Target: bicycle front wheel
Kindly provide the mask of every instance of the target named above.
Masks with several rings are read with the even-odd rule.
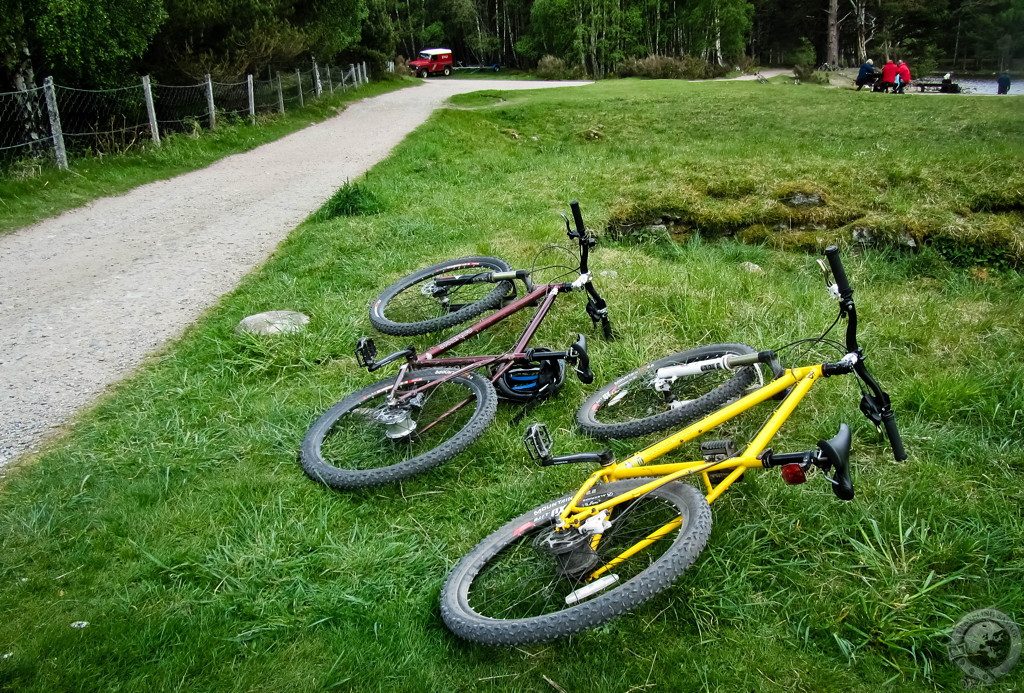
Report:
[[[462,275],[510,270],[509,264],[499,258],[476,256],[442,262],[415,272],[399,280],[384,290],[370,306],[369,317],[374,327],[385,334],[400,336],[420,335],[452,327],[500,305],[503,299],[514,292],[514,285],[509,281],[479,283],[448,287],[438,287],[434,281],[437,277],[455,274]]]
[[[461,452],[480,436],[496,415],[497,396],[492,384],[478,375],[470,373],[447,379],[449,372],[439,369],[412,371],[398,384],[397,395],[424,388],[422,392],[403,404],[390,404],[389,397],[396,379],[383,380],[346,397],[324,414],[311,426],[301,444],[300,465],[309,477],[332,488],[345,489],[380,485],[406,478],[435,466]]]
[[[644,435],[703,417],[744,393],[758,378],[756,366],[742,367],[734,371],[716,370],[659,382],[656,378],[659,369],[729,355],[742,355],[756,353],[754,348],[741,344],[713,344],[674,354],[643,366],[603,387],[591,396],[577,412],[577,423],[587,434],[602,438],[626,438]]]
[[[601,624],[624,613],[669,587],[696,559],[711,533],[711,512],[708,503],[695,487],[672,481],[643,496],[612,508],[610,523],[594,549],[589,539],[580,557],[555,556],[548,550],[559,513],[572,498],[569,494],[519,516],[481,542],[455,566],[441,591],[441,617],[452,632],[469,641],[494,645],[514,645],[555,639]],[[583,558],[598,568],[659,530],[660,538],[591,581],[591,567],[585,568],[586,575],[566,566]],[[646,478],[607,483],[590,490],[580,505],[594,505],[652,480]]]

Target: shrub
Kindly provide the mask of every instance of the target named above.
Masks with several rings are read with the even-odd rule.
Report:
[[[793,70],[796,78],[802,81],[810,81],[814,71],[816,60],[816,55],[814,47],[806,37],[802,37],[800,41],[799,47],[790,54],[790,59],[794,66]]]
[[[378,213],[383,209],[375,194],[364,185],[352,182],[346,182],[312,217],[317,221],[326,221],[333,218],[344,216],[355,216]]]
[[[657,55],[651,55],[641,59],[628,59],[619,64],[616,69],[617,74],[622,77],[638,77],[652,79],[705,79],[719,77],[727,73],[728,69],[691,56],[674,57]]]
[[[395,68],[394,75],[401,77],[413,77],[414,75],[408,64],[408,59],[400,55],[394,59]]]
[[[544,55],[538,62],[536,70],[537,76],[543,79],[556,80],[565,79],[569,79],[573,76],[572,72],[561,59],[551,55]]]

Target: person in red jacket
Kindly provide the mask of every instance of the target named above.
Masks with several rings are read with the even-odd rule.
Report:
[[[903,94],[906,87],[910,85],[911,81],[911,75],[909,67],[903,60],[899,60],[896,69],[896,86],[895,93]]]
[[[891,59],[887,59],[882,68],[882,74],[876,86],[877,91],[887,92],[895,86],[895,82],[897,71],[897,67]]]

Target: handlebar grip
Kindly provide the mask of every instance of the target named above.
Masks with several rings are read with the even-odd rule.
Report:
[[[838,246],[832,245],[825,248],[825,254],[840,294],[841,298],[848,299],[852,296],[853,292],[839,256],[840,252]]]
[[[570,202],[570,207],[577,232],[582,236],[585,232],[585,228],[581,212],[579,203],[576,199]]]
[[[770,363],[773,358],[775,358],[775,353],[771,351],[763,351],[755,353],[738,355],[730,354],[725,354],[725,363],[727,368],[733,368],[752,365],[758,363]]]
[[[891,410],[882,414],[882,422],[891,445],[894,457],[896,461],[902,461],[907,460],[908,456],[905,450],[900,432],[899,432],[894,413]]]

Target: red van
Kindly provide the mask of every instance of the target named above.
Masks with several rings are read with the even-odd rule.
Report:
[[[431,74],[442,74],[446,76],[450,75],[453,67],[453,55],[451,50],[446,48],[434,48],[421,51],[416,59],[411,60],[408,64],[415,74],[423,78]]]

